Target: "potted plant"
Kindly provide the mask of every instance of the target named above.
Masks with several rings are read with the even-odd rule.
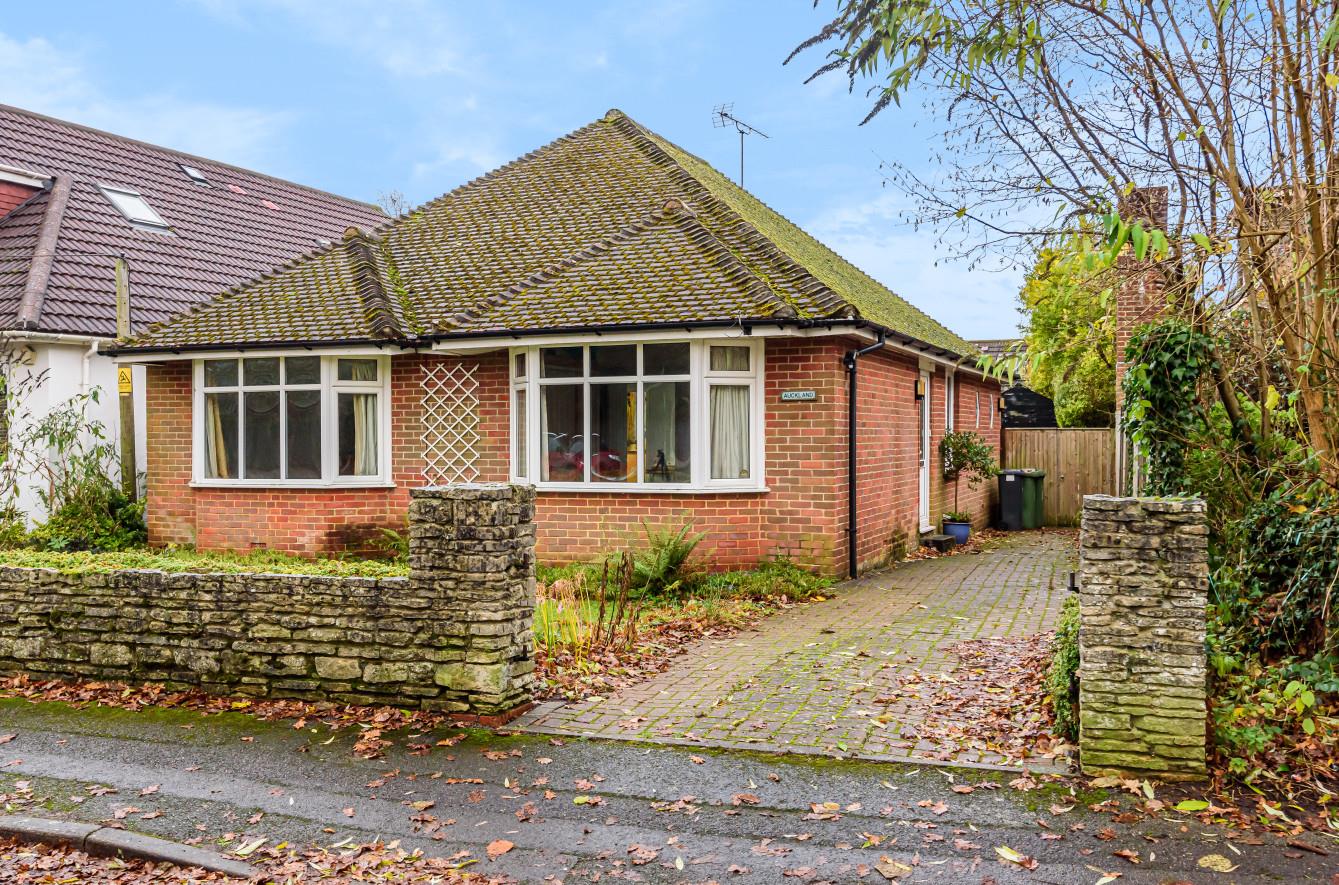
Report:
[[[953,481],[954,495],[954,509],[943,516],[943,532],[953,537],[958,545],[965,544],[971,534],[971,516],[958,508],[959,480],[965,475],[971,488],[976,488],[996,475],[998,470],[993,451],[981,435],[969,431],[946,432],[939,445],[945,478]]]

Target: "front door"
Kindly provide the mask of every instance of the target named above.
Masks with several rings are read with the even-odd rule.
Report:
[[[920,531],[925,532],[933,529],[930,516],[931,434],[930,424],[931,408],[930,372],[920,371],[921,388],[923,392],[919,405],[919,509]]]

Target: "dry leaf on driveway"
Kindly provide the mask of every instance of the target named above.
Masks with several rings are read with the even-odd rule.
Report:
[[[508,840],[502,839],[497,839],[486,845],[486,852],[490,860],[501,856],[514,849],[514,843]]]

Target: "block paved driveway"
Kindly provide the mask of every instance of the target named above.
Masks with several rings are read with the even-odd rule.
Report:
[[[789,609],[736,636],[699,642],[664,673],[602,699],[541,704],[513,725],[530,732],[701,746],[846,755],[867,759],[932,761],[1000,766],[1012,764],[1004,754],[949,737],[977,705],[960,712],[940,703],[927,724],[925,710],[954,689],[951,674],[959,660],[950,647],[963,640],[1030,636],[1052,629],[1067,591],[1067,573],[1074,568],[1074,534],[1048,531],[1008,536],[987,552],[910,562],[840,585],[835,599]],[[1044,760],[1030,760],[1032,769],[1055,768]]]

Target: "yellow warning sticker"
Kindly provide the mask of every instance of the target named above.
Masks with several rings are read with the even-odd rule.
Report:
[[[128,394],[132,392],[133,388],[133,374],[131,366],[122,366],[118,368],[118,385],[119,393],[124,394]]]

